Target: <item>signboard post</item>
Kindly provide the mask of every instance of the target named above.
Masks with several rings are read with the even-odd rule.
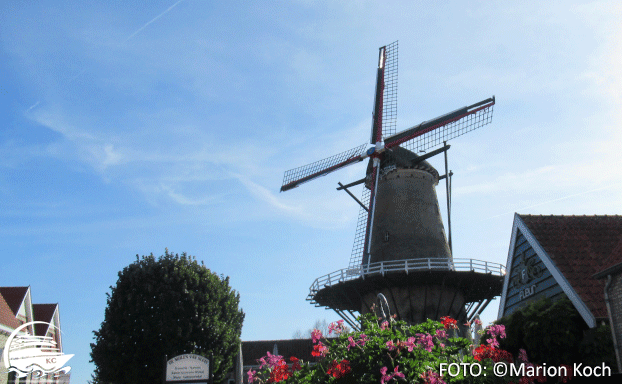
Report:
[[[165,370],[165,384],[171,383],[182,384],[198,383],[205,384],[210,383],[211,373],[211,360],[199,355],[191,354],[184,354],[172,358],[166,361]]]

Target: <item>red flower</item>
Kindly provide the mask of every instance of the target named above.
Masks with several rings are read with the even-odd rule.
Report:
[[[292,366],[292,371],[300,370],[301,368],[301,366],[299,362],[299,359],[293,356],[289,358],[291,359],[289,360],[293,363]]]
[[[495,362],[506,361],[513,364],[513,358],[512,354],[507,351],[499,349],[494,348],[488,345],[479,345],[473,352],[474,359],[479,361],[483,361],[483,359],[490,358]]]
[[[338,379],[344,376],[350,372],[351,370],[348,360],[343,360],[339,363],[336,362],[336,360],[333,360],[330,366],[328,367],[327,374],[331,375],[337,379]]]
[[[445,329],[457,329],[457,320],[447,316],[443,316],[445,317],[441,317],[441,322],[443,325]]]
[[[314,345],[312,352],[311,351],[312,356],[317,357],[324,357],[328,352],[328,347],[325,346],[322,342],[318,342],[318,344]]]
[[[270,383],[276,383],[285,380],[291,376],[291,373],[288,366],[285,362],[286,361],[282,361],[280,365],[276,366],[270,373],[270,377],[267,382]]]

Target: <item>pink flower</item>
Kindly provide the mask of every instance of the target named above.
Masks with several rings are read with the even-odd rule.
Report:
[[[385,366],[380,369],[380,372],[382,376],[381,379],[381,384],[384,384],[389,381],[397,377],[401,378],[405,378],[404,374],[400,372],[398,372],[399,366],[396,366],[393,373],[387,375],[388,368]]]
[[[442,339],[447,338],[447,334],[445,330],[444,329],[440,329],[436,331],[436,337],[440,339]]]
[[[430,384],[447,384],[441,379],[443,378],[436,373],[436,372],[430,370],[426,372],[425,372],[419,376],[423,379],[423,383]]]
[[[398,370],[399,366],[396,366],[394,370],[393,376],[396,377],[405,378],[405,375],[402,373],[398,372]]]
[[[249,383],[253,383],[256,378],[256,371],[252,371],[250,368],[248,372],[247,371],[248,377],[248,381]]]
[[[491,325],[488,329],[488,333],[494,338],[498,337],[502,338],[506,338],[505,327],[504,325]]]
[[[353,337],[348,337],[349,345],[348,343],[347,349],[350,350],[350,348],[358,346],[360,348],[365,346],[365,344],[368,340],[368,336],[364,334],[361,334],[359,339],[358,341],[354,341]]]
[[[416,345],[416,338],[414,337],[409,337],[406,342],[402,343],[407,347],[408,352],[412,352],[414,348]]]
[[[314,329],[311,333],[313,343],[317,343],[323,336],[320,330]]]
[[[329,329],[329,333],[330,335],[333,331],[337,334],[339,334],[345,331],[345,329],[344,320],[339,320],[339,321],[331,323],[328,328]]]
[[[422,346],[426,351],[431,352],[434,346],[433,339],[431,335],[426,333],[427,334],[416,334],[417,338],[418,338],[417,343],[417,344]]]
[[[389,351],[392,351],[396,349],[397,347],[391,339],[390,341],[386,342],[386,346],[388,347]]]
[[[385,320],[385,321],[382,322],[380,326],[381,330],[385,330],[389,325],[389,322]]]
[[[257,360],[260,362],[260,367],[258,368],[262,369],[265,365],[267,365],[271,368],[273,368],[279,365],[283,361],[284,361],[282,356],[278,355],[273,355],[269,352],[267,352],[267,355]]]
[[[358,343],[361,347],[365,346],[365,344],[368,340],[369,339],[367,335],[365,334],[361,334]]]
[[[486,340],[488,344],[492,347],[499,347],[499,344],[497,340],[497,337],[504,338],[506,337],[505,329],[505,325],[492,325],[488,327],[487,327],[485,331],[492,337]]]
[[[380,369],[381,376],[382,374],[381,383],[384,383],[386,379],[384,379],[388,376],[386,375],[388,368],[385,366]]]
[[[349,338],[348,336],[349,345],[348,343],[347,349],[350,350],[350,348],[357,346],[357,344],[351,336]]]
[[[498,348],[500,346],[496,338],[492,337],[494,338],[486,339],[486,340],[489,346],[496,348]]]

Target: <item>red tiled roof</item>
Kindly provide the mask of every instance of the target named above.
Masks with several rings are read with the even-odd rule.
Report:
[[[612,255],[611,259],[611,262],[606,265],[605,265],[603,269],[608,269],[613,267],[621,263],[622,261],[622,241],[618,243],[618,245],[612,250],[611,255]]]
[[[595,318],[607,317],[606,305],[604,301],[604,280],[597,280],[593,275],[612,265],[622,262],[622,216],[549,216],[519,215],[540,244],[548,254],[557,267],[590,310]]]
[[[19,327],[20,323],[15,316],[15,315],[6,301],[0,291],[0,324],[14,329]]]
[[[254,365],[258,365],[257,359],[266,356],[266,352],[273,353],[274,345],[277,344],[278,355],[281,355],[287,363],[291,363],[289,359],[292,355],[307,362],[313,362],[317,359],[311,355],[313,344],[311,339],[290,339],[288,340],[273,340],[251,341],[246,341],[242,342],[243,366]]]
[[[0,293],[4,298],[9,306],[15,317],[22,303],[24,300],[29,287],[0,287]]]
[[[40,321],[44,322],[51,323],[53,319],[52,318],[57,307],[57,304],[33,304],[33,316],[35,321]],[[42,324],[35,324],[35,334],[38,336],[44,336],[47,332],[48,327]]]

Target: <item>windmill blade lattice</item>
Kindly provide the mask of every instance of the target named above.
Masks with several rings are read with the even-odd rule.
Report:
[[[493,97],[467,107],[462,108],[429,121],[424,122],[409,129],[403,131],[386,139],[385,144],[386,148],[391,148],[399,145],[415,153],[426,150],[435,146],[439,145],[443,142],[457,137],[491,123],[495,101],[494,95]]]
[[[368,220],[368,212],[365,208],[360,207],[353,246],[349,266],[350,270],[360,267],[363,261],[363,256],[365,248],[366,233]],[[370,197],[370,190],[364,186],[363,187],[361,201],[365,206],[369,207]]]
[[[386,46],[385,53],[386,57],[385,61],[384,74],[383,108],[382,115],[382,129],[383,137],[388,137],[393,135],[396,133],[397,111],[397,95],[398,73],[398,41],[396,41]]]
[[[285,172],[281,192],[294,188],[304,183],[346,166],[363,160],[368,145],[365,142],[364,144],[344,152],[310,164],[289,170]]]

